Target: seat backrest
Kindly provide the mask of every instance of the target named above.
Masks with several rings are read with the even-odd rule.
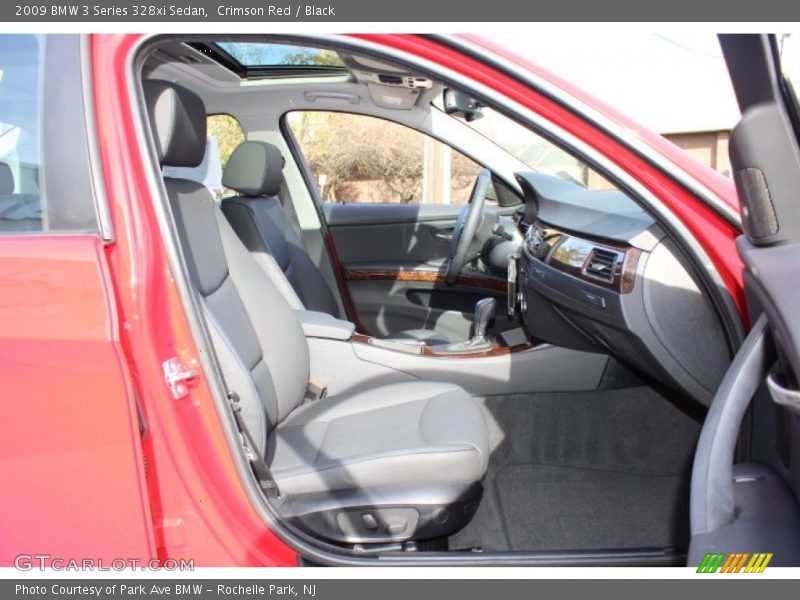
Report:
[[[239,145],[231,155],[223,173],[223,186],[236,191],[239,195],[223,199],[221,204],[223,212],[238,236],[279,289],[288,282],[292,289],[285,292],[290,303],[297,300],[307,309],[326,313],[339,318],[339,307],[333,294],[318,268],[311,259],[300,238],[290,222],[280,200],[279,193],[283,180],[282,171],[284,160],[278,148],[271,144],[259,141],[246,141]]]
[[[297,317],[282,295],[271,283],[233,231],[208,190],[202,184],[186,179],[163,178],[191,280],[207,320],[213,344],[229,389],[240,395],[243,416],[260,452],[265,453],[267,433],[303,401],[309,380],[309,358],[308,347]],[[159,159],[162,166],[195,166],[201,162],[205,147],[205,108],[200,97],[186,88],[164,81],[150,80],[144,82],[145,97]]]

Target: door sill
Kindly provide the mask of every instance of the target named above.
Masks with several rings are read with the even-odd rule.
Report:
[[[389,552],[369,558],[365,556],[360,564],[365,566],[371,563],[376,566],[488,566],[555,567],[667,567],[686,566],[687,551],[668,548],[638,548],[640,549],[565,551],[543,552],[481,552],[477,551],[405,552]],[[319,566],[323,565],[312,558],[300,558],[300,566]],[[331,565],[330,561],[325,561],[324,565]]]

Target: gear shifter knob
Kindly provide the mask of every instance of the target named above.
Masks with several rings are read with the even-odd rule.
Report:
[[[492,349],[495,344],[495,340],[486,335],[489,324],[495,316],[497,302],[495,298],[489,297],[480,300],[476,303],[474,313],[474,330],[472,338],[463,342],[458,342],[441,346],[436,346],[438,354],[450,354],[454,355],[467,354],[487,351]]]
[[[474,318],[474,337],[479,338],[484,338],[489,324],[495,316],[497,301],[493,296],[479,300],[475,305]]]

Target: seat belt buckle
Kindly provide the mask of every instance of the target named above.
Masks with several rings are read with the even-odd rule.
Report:
[[[310,378],[305,396],[305,402],[311,402],[325,398],[328,390],[326,384],[318,380]]]

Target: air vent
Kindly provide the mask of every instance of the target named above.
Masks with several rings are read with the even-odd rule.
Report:
[[[610,282],[614,281],[615,264],[619,259],[619,254],[613,251],[600,248],[596,248],[591,251],[589,259],[586,264],[585,271],[590,276]]]

